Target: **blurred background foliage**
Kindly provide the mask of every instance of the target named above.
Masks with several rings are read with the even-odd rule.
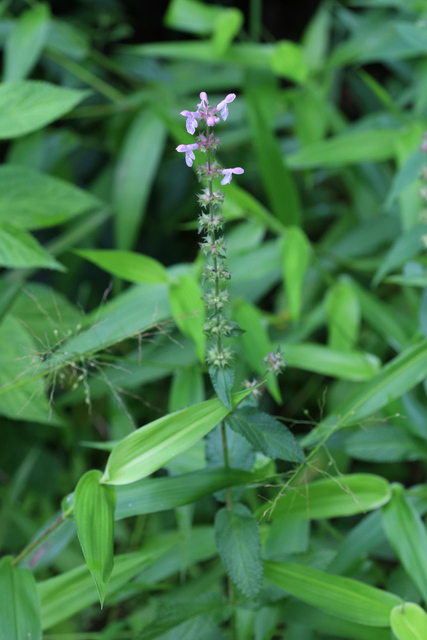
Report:
[[[196,108],[199,91],[207,91],[213,104],[232,91],[238,96],[221,131],[220,159],[225,166],[242,166],[246,172],[224,190],[233,317],[247,332],[232,345],[238,352],[235,389],[261,371],[263,353],[279,343],[288,366],[278,384],[270,380],[260,405],[287,423],[306,448],[317,444],[318,433],[331,435],[301,472],[298,483],[341,474],[371,473],[407,486],[421,516],[427,509],[425,496],[427,335],[426,212],[422,193],[425,153],[419,150],[427,118],[427,2],[423,0],[369,0],[310,2],[202,2],[197,0],[22,3],[0,2],[0,44],[4,56],[0,109],[10,116],[0,121],[2,164],[0,168],[0,400],[2,443],[0,450],[0,542],[3,553],[15,554],[50,521],[85,470],[104,467],[110,444],[157,417],[212,396],[203,361],[199,285],[202,263],[198,253],[196,179],[174,147],[191,141],[179,111]],[[223,580],[209,526],[217,508],[214,497],[206,496],[191,507],[139,515],[117,523],[115,547],[118,553],[169,543],[168,552],[108,598],[106,613],[95,607],[95,588],[72,607],[65,597],[51,605],[47,638],[131,638],[153,619],[173,586],[188,600]],[[271,535],[264,556],[271,560],[291,559],[307,566],[357,578],[420,603],[424,592],[382,529],[377,511],[369,516],[324,515],[310,525],[306,519]],[[308,604],[288,605],[272,586],[263,603],[239,609],[239,639],[391,638],[389,629],[340,625]],[[73,524],[65,521],[43,552],[28,559],[40,581],[82,564]],[[167,465],[158,475],[185,473],[221,463],[218,439],[213,435]],[[49,94],[40,115],[31,110],[19,120],[28,80],[33,98],[37,80],[72,90],[63,109]],[[237,469],[265,468],[284,475],[293,467],[244,450],[237,437],[233,445]],[[275,494],[274,488],[247,488],[243,499],[257,513]],[[184,638],[172,627],[151,630],[146,638]],[[22,81],[22,96],[12,105],[6,89]],[[142,253],[142,264],[127,254],[106,250]],[[371,533],[358,548],[354,543],[365,530]],[[212,614],[212,628],[222,619]]]

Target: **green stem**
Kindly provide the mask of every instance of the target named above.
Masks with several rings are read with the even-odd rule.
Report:
[[[18,554],[13,560],[11,564],[14,566],[18,564],[28,555],[51,534],[55,530],[59,527],[74,510],[72,505],[68,510],[62,513],[49,527]]]

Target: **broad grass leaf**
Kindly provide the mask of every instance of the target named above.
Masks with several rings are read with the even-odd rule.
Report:
[[[294,518],[325,519],[349,516],[379,508],[390,500],[391,490],[389,483],[383,477],[370,474],[352,474],[314,481],[308,484],[289,489],[287,493],[278,500],[272,514],[272,519],[288,514]]]
[[[67,619],[76,613],[95,603],[98,599],[98,595],[93,586],[93,580],[86,563],[76,568],[49,579],[39,582],[37,586],[41,602],[42,622],[43,631],[48,629]],[[108,594],[112,594],[138,574],[166,550],[152,547],[150,551],[144,551],[120,555],[115,558],[115,564],[109,585]]]
[[[326,309],[328,320],[329,329],[328,334],[328,343],[331,348],[343,351],[351,351],[357,342],[359,332],[361,317],[361,312],[359,300],[355,291],[351,284],[344,282],[339,282],[329,290],[326,301]]]
[[[299,462],[303,462],[305,457],[299,445],[288,428],[280,422],[268,414],[252,408],[243,408],[227,418],[227,423],[233,430],[238,432],[248,440],[256,451],[260,451],[265,455],[272,458],[278,458],[286,461]]]
[[[23,228],[32,230],[61,224],[88,210],[101,206],[101,202],[91,194],[63,180],[36,171],[28,167],[11,164],[2,164],[0,168],[0,222],[12,222]]]
[[[205,353],[206,337],[203,331],[203,326],[205,319],[206,313],[202,298],[203,293],[200,284],[191,276],[183,275],[178,279],[176,283],[171,284],[169,291],[169,301],[174,319],[180,331],[194,342],[199,359],[201,363],[205,364]]]
[[[75,250],[75,253],[95,264],[105,271],[124,280],[135,283],[169,283],[169,278],[167,271],[160,262],[150,257],[129,251],[111,250]]]
[[[395,595],[371,586],[353,579],[336,576],[300,565],[290,563],[264,562],[264,569],[265,577],[279,587],[301,600],[335,616],[367,626],[380,627],[389,627],[391,610],[402,603],[401,599]]]
[[[261,557],[261,546],[259,528],[254,516],[246,506],[240,503],[233,503],[231,510],[226,507],[219,510],[215,517],[215,537],[219,554],[231,579],[241,592],[250,598],[256,598],[262,586],[263,569]]]
[[[394,607],[391,613],[390,620],[392,631],[397,640],[424,640],[427,636],[427,614],[421,607],[416,604],[409,602]]]
[[[0,266],[12,269],[35,268],[42,268],[63,271],[65,271],[65,267],[60,263],[43,248],[32,235],[27,232],[17,225],[9,222],[0,222]]]
[[[194,366],[182,367],[178,370],[174,371],[169,397],[168,406],[168,411],[171,412],[205,401],[205,394],[203,374],[199,366],[196,363]]]
[[[422,340],[408,348],[384,366],[382,370],[370,381],[363,384],[352,397],[337,408],[334,413],[327,418],[303,439],[303,446],[309,446],[334,430],[359,423],[364,419],[376,413],[394,399],[399,398],[427,377],[427,340]]]
[[[172,509],[189,504],[205,496],[228,487],[246,484],[256,481],[257,476],[247,471],[236,469],[227,469],[223,467],[211,467],[202,470],[186,474],[169,476],[162,478],[147,478],[128,485],[117,486],[117,504],[115,514],[117,520],[140,514],[151,513]]]
[[[0,640],[7,640],[41,640],[40,603],[35,580],[33,574],[29,569],[12,566],[12,556],[5,556],[0,561],[0,598],[1,604],[0,627]]]
[[[29,9],[23,12],[15,22],[12,30],[6,40],[4,52],[4,73],[3,82],[22,80],[29,74],[39,59],[48,36],[50,12],[48,4],[39,3],[34,5]]]
[[[259,86],[252,86],[246,92],[246,103],[251,131],[254,138],[262,181],[273,213],[286,226],[301,223],[301,209],[298,192],[293,180],[284,163],[283,158],[276,139],[265,122],[260,101],[261,90]]]
[[[377,510],[370,513],[366,516],[354,527],[353,527],[340,546],[337,553],[328,567],[328,571],[332,573],[341,574],[345,573],[361,558],[365,557],[369,552],[385,542],[385,535],[382,520],[381,512]]]
[[[118,248],[124,250],[133,248],[137,241],[139,232],[144,219],[146,207],[166,140],[166,127],[162,120],[151,110],[144,109],[134,119],[125,137],[116,168],[114,190],[114,203],[116,212],[115,223]]]
[[[427,224],[419,224],[400,235],[387,253],[376,273],[372,282],[373,286],[377,286],[386,275],[396,268],[401,266],[408,261],[419,254],[423,250],[424,246],[422,239],[423,235],[427,234]]]
[[[47,39],[47,47],[53,51],[64,55],[74,60],[82,60],[88,56],[90,48],[89,37],[87,33],[73,24],[58,20],[57,18],[50,21]]]
[[[6,140],[18,137],[39,129],[56,120],[70,111],[89,95],[88,91],[61,87],[42,81],[35,81],[24,80],[13,82],[5,83],[0,86],[0,139]]]
[[[394,549],[406,572],[417,588],[423,600],[427,600],[427,533],[423,522],[412,505],[405,499],[402,485],[394,485],[392,499],[383,509],[383,524],[388,540]]]
[[[187,449],[204,436],[228,415],[229,411],[219,399],[214,399],[165,416],[137,430],[125,438],[116,445],[110,454],[102,481],[111,484],[126,484],[134,482],[147,476]],[[247,391],[233,395],[233,407],[237,405],[249,393]]]
[[[209,375],[213,386],[218,397],[221,401],[228,409],[232,410],[232,393],[231,393],[234,381],[235,373],[234,369],[230,367],[225,368],[212,366],[209,369]]]
[[[74,512],[78,536],[83,553],[97,588],[102,608],[104,604],[105,595],[114,564],[114,514],[116,503],[116,497],[115,488],[107,485],[99,484],[103,472],[96,470],[92,470],[83,475],[77,484],[74,495]]]
[[[309,70],[304,50],[301,45],[289,40],[282,40],[277,42],[272,52],[270,62],[273,72],[278,76],[299,83],[304,83],[308,76]]]
[[[311,257],[311,246],[304,232],[298,227],[290,227],[285,234],[283,245],[283,274],[288,308],[291,318],[295,321],[299,320],[302,307],[303,297],[304,281]]]
[[[396,426],[385,426],[375,426],[362,431],[358,431],[350,435],[346,441],[344,447],[345,451],[352,457],[358,460],[374,462],[395,462],[411,460],[427,460],[427,446],[425,441],[414,437],[403,429]]]
[[[227,221],[233,220],[237,218],[243,218],[247,216],[253,220],[261,224],[274,233],[281,235],[286,231],[286,226],[257,200],[254,196],[240,187],[236,184],[231,183],[227,187],[227,196],[224,202],[223,214]]]

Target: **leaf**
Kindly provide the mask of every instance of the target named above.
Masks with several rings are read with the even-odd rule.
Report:
[[[254,86],[247,90],[246,99],[249,121],[257,152],[262,181],[273,212],[278,219],[285,225],[299,224],[301,220],[301,209],[298,193],[292,177],[286,168],[276,139],[266,124],[262,114],[262,105],[260,101],[261,92],[260,87]]]
[[[404,189],[410,185],[418,179],[420,169],[425,165],[425,153],[419,149],[415,149],[409,156],[403,164],[393,179],[391,188],[386,201],[386,207],[390,208],[394,202]]]
[[[131,125],[124,140],[123,146],[120,152],[115,175],[114,188],[114,200],[116,212],[115,222],[117,237],[117,244],[119,249],[129,249],[135,246],[144,219],[146,207],[163,150],[166,139],[166,129],[162,120],[151,110],[144,109],[136,116]]]
[[[374,462],[396,462],[410,460],[427,460],[427,447],[424,441],[415,438],[406,432],[401,428],[394,426],[379,426],[370,428],[365,431],[359,431],[349,436],[345,443],[345,451],[352,457],[358,460]]]
[[[41,640],[40,605],[35,579],[31,571],[11,564],[14,559],[10,556],[5,556],[0,561],[0,598],[1,602],[0,635],[0,640],[26,640],[30,638],[34,640]]]
[[[210,366],[209,369],[209,375],[213,386],[218,397],[225,406],[231,410],[232,408],[232,395],[231,393],[234,381],[235,373],[234,369],[229,367],[223,368],[222,367]]]
[[[421,607],[416,604],[408,602],[394,607],[391,613],[390,622],[393,633],[398,640],[424,640],[427,636],[427,614]]]
[[[98,595],[93,588],[93,580],[86,563],[61,574],[38,583],[38,590],[41,602],[42,620],[42,626],[44,630],[48,629],[98,601]],[[164,549],[157,550],[153,548],[149,551],[145,551],[120,555],[115,558],[115,564],[109,585],[109,594],[111,595],[149,565]]]
[[[227,423],[233,430],[238,432],[248,440],[256,451],[260,451],[265,455],[272,458],[278,458],[286,461],[299,462],[303,462],[305,457],[299,445],[288,428],[268,414],[251,408],[243,408],[227,418]]]
[[[394,485],[391,501],[383,509],[383,524],[388,540],[394,549],[406,572],[417,588],[423,600],[427,600],[427,535],[424,523],[414,508],[406,499],[401,485]]]
[[[298,227],[290,227],[286,232],[283,245],[283,274],[289,312],[292,319],[295,321],[299,320],[301,312],[302,305],[304,281],[311,257],[311,246],[304,232]]]
[[[40,2],[21,14],[15,22],[13,29],[6,40],[4,54],[5,58],[4,67],[4,73],[3,82],[22,80],[29,74],[37,62],[45,45],[48,34],[50,13],[49,6]]]
[[[368,161],[381,161],[395,158],[395,147],[396,131],[390,129],[368,131],[355,131],[309,145],[287,157],[288,166],[294,169],[307,169],[319,167],[340,167]]]
[[[125,484],[133,482],[147,476],[181,453],[189,448],[212,429],[228,415],[229,411],[219,399],[214,399],[165,416],[135,431],[117,444],[112,450],[101,482],[113,484]],[[237,405],[249,393],[245,391],[233,396],[233,407]]]
[[[0,266],[14,269],[18,269],[34,267],[65,271],[65,267],[54,258],[37,242],[35,238],[15,224],[7,222],[0,222]]]
[[[351,284],[344,282],[339,282],[330,289],[327,296],[326,305],[329,326],[328,343],[331,348],[344,351],[351,351],[357,342],[360,325],[361,313],[359,300],[355,291]]]
[[[175,371],[173,377],[169,396],[168,411],[171,412],[202,402],[205,398],[205,394],[203,374],[199,366],[195,366],[183,367]]]
[[[114,487],[99,484],[103,472],[96,470],[85,473],[79,480],[74,495],[74,512],[78,536],[83,553],[97,588],[102,608],[104,604],[105,595],[114,564],[114,514],[116,503],[116,495]]]
[[[336,576],[301,565],[275,562],[264,562],[264,569],[265,577],[276,585],[290,594],[332,615],[364,625],[376,627],[382,627],[389,626],[390,613],[393,607],[402,603],[401,599],[392,594],[353,579]]]
[[[139,283],[169,283],[169,278],[168,273],[161,263],[150,257],[128,251],[112,250],[75,250],[74,252],[97,265],[105,271],[113,275],[130,282]]]
[[[0,139],[9,139],[21,136],[37,130],[54,121],[70,111],[91,93],[85,90],[70,89],[39,81],[28,81],[24,80],[0,84]]]
[[[351,398],[341,404],[334,412],[307,435],[302,442],[303,446],[309,446],[322,437],[334,430],[359,423],[365,418],[374,414],[393,400],[400,397],[427,377],[427,340],[423,340],[411,346],[385,365],[381,371],[370,381],[362,385]]]
[[[38,172],[22,165],[4,164],[0,166],[0,222],[12,222],[26,229],[37,229],[45,227],[55,226],[73,218],[88,210],[101,205],[100,201],[90,194],[62,180]]]
[[[303,486],[290,488],[286,494],[278,500],[272,513],[272,519],[288,514],[294,518],[325,519],[348,516],[379,508],[390,500],[391,494],[391,489],[389,484],[386,480],[379,476],[368,474],[350,474],[316,481]]]
[[[171,509],[195,502],[203,497],[225,488],[238,485],[248,484],[255,481],[258,476],[239,469],[229,469],[221,467],[212,467],[191,473],[158,478],[147,478],[128,485],[117,486],[117,504],[115,514],[116,520],[146,513],[153,513]]]
[[[427,233],[427,224],[418,224],[400,235],[387,253],[376,273],[372,282],[373,286],[377,286],[386,275],[396,268],[401,266],[406,262],[420,253],[424,247],[422,236]]]
[[[309,70],[304,50],[300,45],[292,41],[286,40],[282,40],[277,43],[272,52],[270,64],[274,73],[280,77],[283,77],[295,82],[301,83],[305,82],[308,76]]]
[[[217,512],[215,518],[215,537],[219,555],[224,564],[231,579],[241,592],[253,600],[258,594],[262,585],[263,568],[261,557],[261,548],[259,528],[253,515],[247,507],[240,503],[233,503],[231,510],[224,507]]]
[[[206,337],[203,333],[203,325],[206,314],[202,299],[203,292],[199,283],[191,276],[182,275],[176,283],[171,284],[169,292],[169,300],[175,322],[182,334],[188,337],[194,342],[200,362],[205,363],[205,351]]]

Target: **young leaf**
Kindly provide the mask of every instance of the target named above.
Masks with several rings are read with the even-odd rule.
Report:
[[[301,312],[303,290],[305,277],[311,258],[311,246],[304,232],[298,227],[290,227],[286,232],[283,245],[283,273],[289,311],[290,315],[293,320],[299,320]]]
[[[111,250],[75,250],[75,253],[92,262],[107,272],[118,277],[130,282],[139,283],[169,283],[169,278],[168,273],[161,263],[150,257],[129,251]]]
[[[235,373],[234,369],[230,367],[222,368],[221,367],[209,366],[209,375],[213,386],[218,397],[225,406],[231,410],[232,408],[231,391],[233,386]]]
[[[394,485],[391,501],[383,509],[383,525],[388,539],[400,560],[406,572],[416,586],[423,599],[427,600],[427,534],[424,524],[414,508],[405,498],[402,485]]]
[[[37,62],[41,54],[48,35],[50,13],[48,5],[40,3],[34,5],[28,10],[23,12],[16,21],[13,29],[6,40],[4,52],[4,73],[3,82],[22,80],[29,74]]]
[[[0,266],[15,269],[36,267],[64,271],[64,266],[52,257],[37,241],[33,236],[25,231],[15,224],[7,222],[0,222]]]
[[[33,573],[29,570],[11,564],[13,557],[5,556],[0,561],[0,598],[1,604],[0,627],[0,640],[26,640],[30,638],[34,640],[41,640],[40,604],[36,584]]]
[[[391,610],[402,602],[400,598],[395,595],[353,579],[336,576],[300,565],[290,563],[264,562],[265,577],[279,587],[307,603],[338,617],[368,626],[379,627],[389,626],[389,621]]]
[[[135,431],[118,443],[111,452],[102,481],[111,484],[127,484],[143,478],[147,476],[187,449],[204,436],[228,415],[229,411],[219,399],[214,399],[165,416]],[[248,391],[232,395],[233,406],[237,406],[240,401],[247,395]]]
[[[240,503],[233,503],[231,510],[224,507],[218,511],[215,517],[215,535],[218,551],[230,577],[239,590],[250,598],[255,598],[258,594],[262,585],[263,565],[262,567],[260,536],[258,525],[251,511],[244,505]]]
[[[104,485],[100,483],[102,472],[97,470],[91,470],[81,477],[77,485],[74,496],[74,512],[78,535],[84,556],[97,588],[102,608],[104,603],[105,595],[114,564],[114,514],[116,502],[116,495],[114,487]]]
[[[427,637],[427,614],[421,607],[416,604],[409,602],[397,606],[392,609],[390,618],[391,628],[397,640],[425,640]]]
[[[21,136],[41,128],[59,118],[70,111],[89,95],[89,91],[64,88],[40,81],[22,81],[5,83],[0,86],[0,139],[9,139]]]
[[[257,451],[261,451],[266,456],[294,462],[300,462],[304,461],[305,457],[300,447],[287,427],[268,414],[252,408],[243,408],[227,419],[227,424],[235,431],[236,431],[246,438]]]

